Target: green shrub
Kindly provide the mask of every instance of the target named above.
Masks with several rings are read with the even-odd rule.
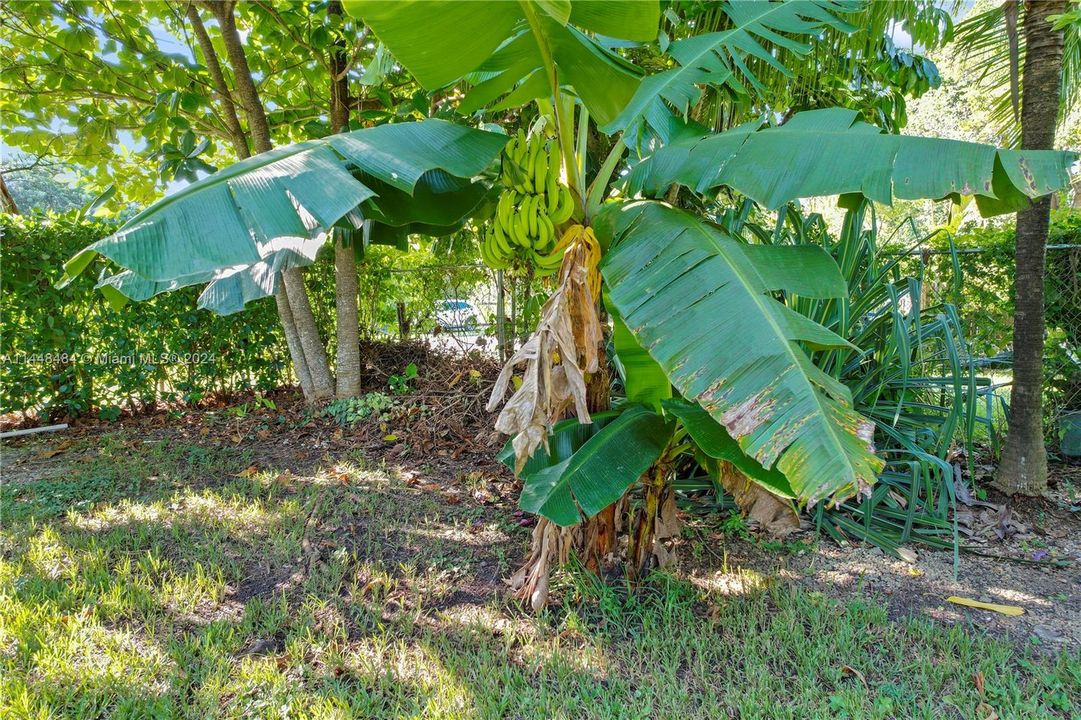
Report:
[[[100,418],[117,418],[119,406],[157,401],[196,401],[209,393],[272,388],[290,380],[288,357],[272,299],[252,303],[245,312],[223,317],[196,308],[199,288],[188,288],[114,310],[93,287],[97,273],[86,272],[64,289],[54,287],[64,261],[88,244],[110,233],[114,226],[104,222],[52,215],[48,216],[0,216],[2,279],[0,294],[0,411],[34,411],[45,418],[79,414],[98,408]]]

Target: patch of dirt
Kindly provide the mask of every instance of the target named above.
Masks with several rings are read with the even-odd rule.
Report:
[[[749,569],[770,581],[788,582],[843,600],[860,597],[885,604],[891,618],[914,616],[951,624],[961,623],[1021,642],[1036,641],[1040,650],[1051,653],[1064,649],[1081,650],[1081,518],[1059,499],[1008,499],[997,496],[990,498],[1009,511],[993,513],[986,524],[998,528],[1000,513],[1009,518],[1009,525],[1026,529],[1002,539],[991,529],[987,541],[961,552],[956,565],[953,553],[910,544],[912,563],[893,557],[872,546],[856,545],[842,546],[804,532],[779,551],[764,550],[762,541],[714,532],[702,539],[717,546],[698,564],[681,563],[680,569],[711,585],[743,591],[747,582],[739,570]],[[947,602],[951,596],[1022,608],[1023,614],[1015,617]],[[701,526],[684,537],[685,548],[696,532],[706,532]]]

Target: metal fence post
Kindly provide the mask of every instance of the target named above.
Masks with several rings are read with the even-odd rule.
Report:
[[[496,300],[496,317],[498,349],[501,360],[506,363],[508,357],[506,342],[505,314],[504,299],[504,275],[502,270],[496,270],[497,287]]]

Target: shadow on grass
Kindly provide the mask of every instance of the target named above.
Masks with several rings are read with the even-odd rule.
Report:
[[[575,573],[559,574],[552,591],[562,602],[538,618],[525,615],[499,592],[498,580],[513,566],[506,553],[526,547],[525,532],[512,530],[481,507],[449,506],[379,470],[344,461],[303,476],[271,470],[246,472],[247,460],[194,453],[176,444],[135,459],[118,452],[74,472],[73,483],[85,475],[125,479],[85,509],[30,494],[20,516],[0,532],[0,717],[567,717],[632,718],[975,717],[980,700],[971,676],[984,673],[987,699],[1003,717],[1071,717],[1081,692],[1081,657],[1034,660],[1007,643],[919,622],[891,623],[882,607],[865,601],[841,605],[820,596],[758,581],[713,587],[659,574],[634,592]],[[30,485],[27,492],[53,493],[52,485]]]

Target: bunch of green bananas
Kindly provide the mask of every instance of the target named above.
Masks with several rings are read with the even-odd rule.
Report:
[[[574,198],[568,187],[560,182],[560,155],[558,145],[539,135],[528,138],[520,129],[504,149],[501,178],[506,189],[500,197],[495,216],[481,244],[481,256],[486,264],[495,269],[505,269],[514,265],[516,259],[534,267],[536,276],[552,275],[559,270],[566,245],[559,243],[557,228],[571,218],[574,208]]]

